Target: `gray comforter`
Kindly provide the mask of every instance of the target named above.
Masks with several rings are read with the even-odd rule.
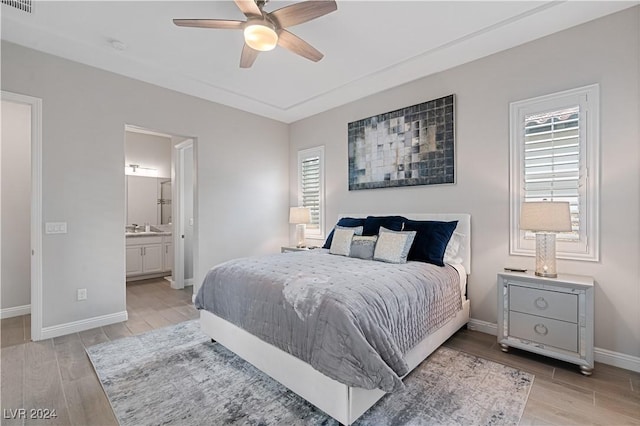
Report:
[[[196,308],[207,310],[308,363],[322,373],[347,385],[369,389],[380,388],[387,393],[403,388],[401,377],[409,371],[403,355],[422,339],[462,309],[458,272],[451,266],[440,267],[412,261],[401,265],[330,255],[326,249],[237,259],[216,266],[209,271],[196,297]]]

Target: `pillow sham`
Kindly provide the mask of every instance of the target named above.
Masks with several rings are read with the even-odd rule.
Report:
[[[354,227],[363,226],[365,222],[365,218],[356,218],[344,217],[337,222],[336,226],[349,227]],[[322,248],[330,249],[334,233],[333,229],[328,236]]]
[[[357,258],[369,260],[373,259],[374,252],[378,236],[362,236],[354,235],[352,239],[350,252],[349,257]]]
[[[406,220],[403,216],[368,216],[365,220],[363,226],[364,226],[363,233],[364,236],[370,236],[377,235],[381,226],[389,230],[396,231],[403,231],[403,225]]]
[[[446,222],[436,221],[420,221],[406,220],[404,230],[407,231],[416,231],[416,237],[408,256],[408,260],[430,263],[440,266],[444,266],[443,258],[448,243],[457,225],[457,221]]]
[[[352,239],[354,235],[357,228],[352,228],[336,226],[330,249],[330,254],[340,255],[345,256],[349,256],[350,252]],[[358,230],[361,232],[361,229]]]
[[[463,262],[463,260],[465,245],[466,235],[458,232],[454,231],[445,250],[443,258],[443,263],[450,264],[459,264]]]
[[[416,231],[393,231],[380,226],[380,232],[378,236],[378,240],[375,246],[373,260],[391,263],[406,263],[408,254],[411,248],[413,242],[416,235]]]

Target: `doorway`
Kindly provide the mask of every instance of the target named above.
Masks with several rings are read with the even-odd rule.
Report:
[[[192,284],[194,239],[193,232],[195,223],[194,210],[194,176],[193,138],[183,137],[130,125],[125,126],[126,222],[125,240],[126,248],[126,281],[130,282],[153,278],[164,277],[173,289],[181,289]]]
[[[0,188],[0,259],[1,269],[0,278],[1,298],[0,317],[5,318],[31,314],[31,340],[40,340],[42,331],[42,264],[41,153],[41,134],[42,100],[34,97],[3,91],[1,95],[2,125],[2,134],[0,150],[0,172],[2,176]]]

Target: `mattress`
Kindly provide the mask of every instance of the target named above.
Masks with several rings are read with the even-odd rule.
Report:
[[[379,388],[387,393],[404,387],[400,378],[409,371],[404,356],[413,346],[450,319],[462,308],[464,268],[448,265],[442,267],[420,262],[409,262],[399,265],[332,255],[326,250],[317,250],[237,259],[221,264],[209,271],[196,297],[196,308],[207,310],[306,362],[322,373],[344,384],[367,389]]]

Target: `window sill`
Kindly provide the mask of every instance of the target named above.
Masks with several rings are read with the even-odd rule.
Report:
[[[599,256],[593,254],[587,253],[575,253],[556,251],[556,259],[567,260],[582,261],[595,262],[599,262]],[[510,249],[510,255],[517,256],[531,257],[535,257],[535,250],[523,249]]]

